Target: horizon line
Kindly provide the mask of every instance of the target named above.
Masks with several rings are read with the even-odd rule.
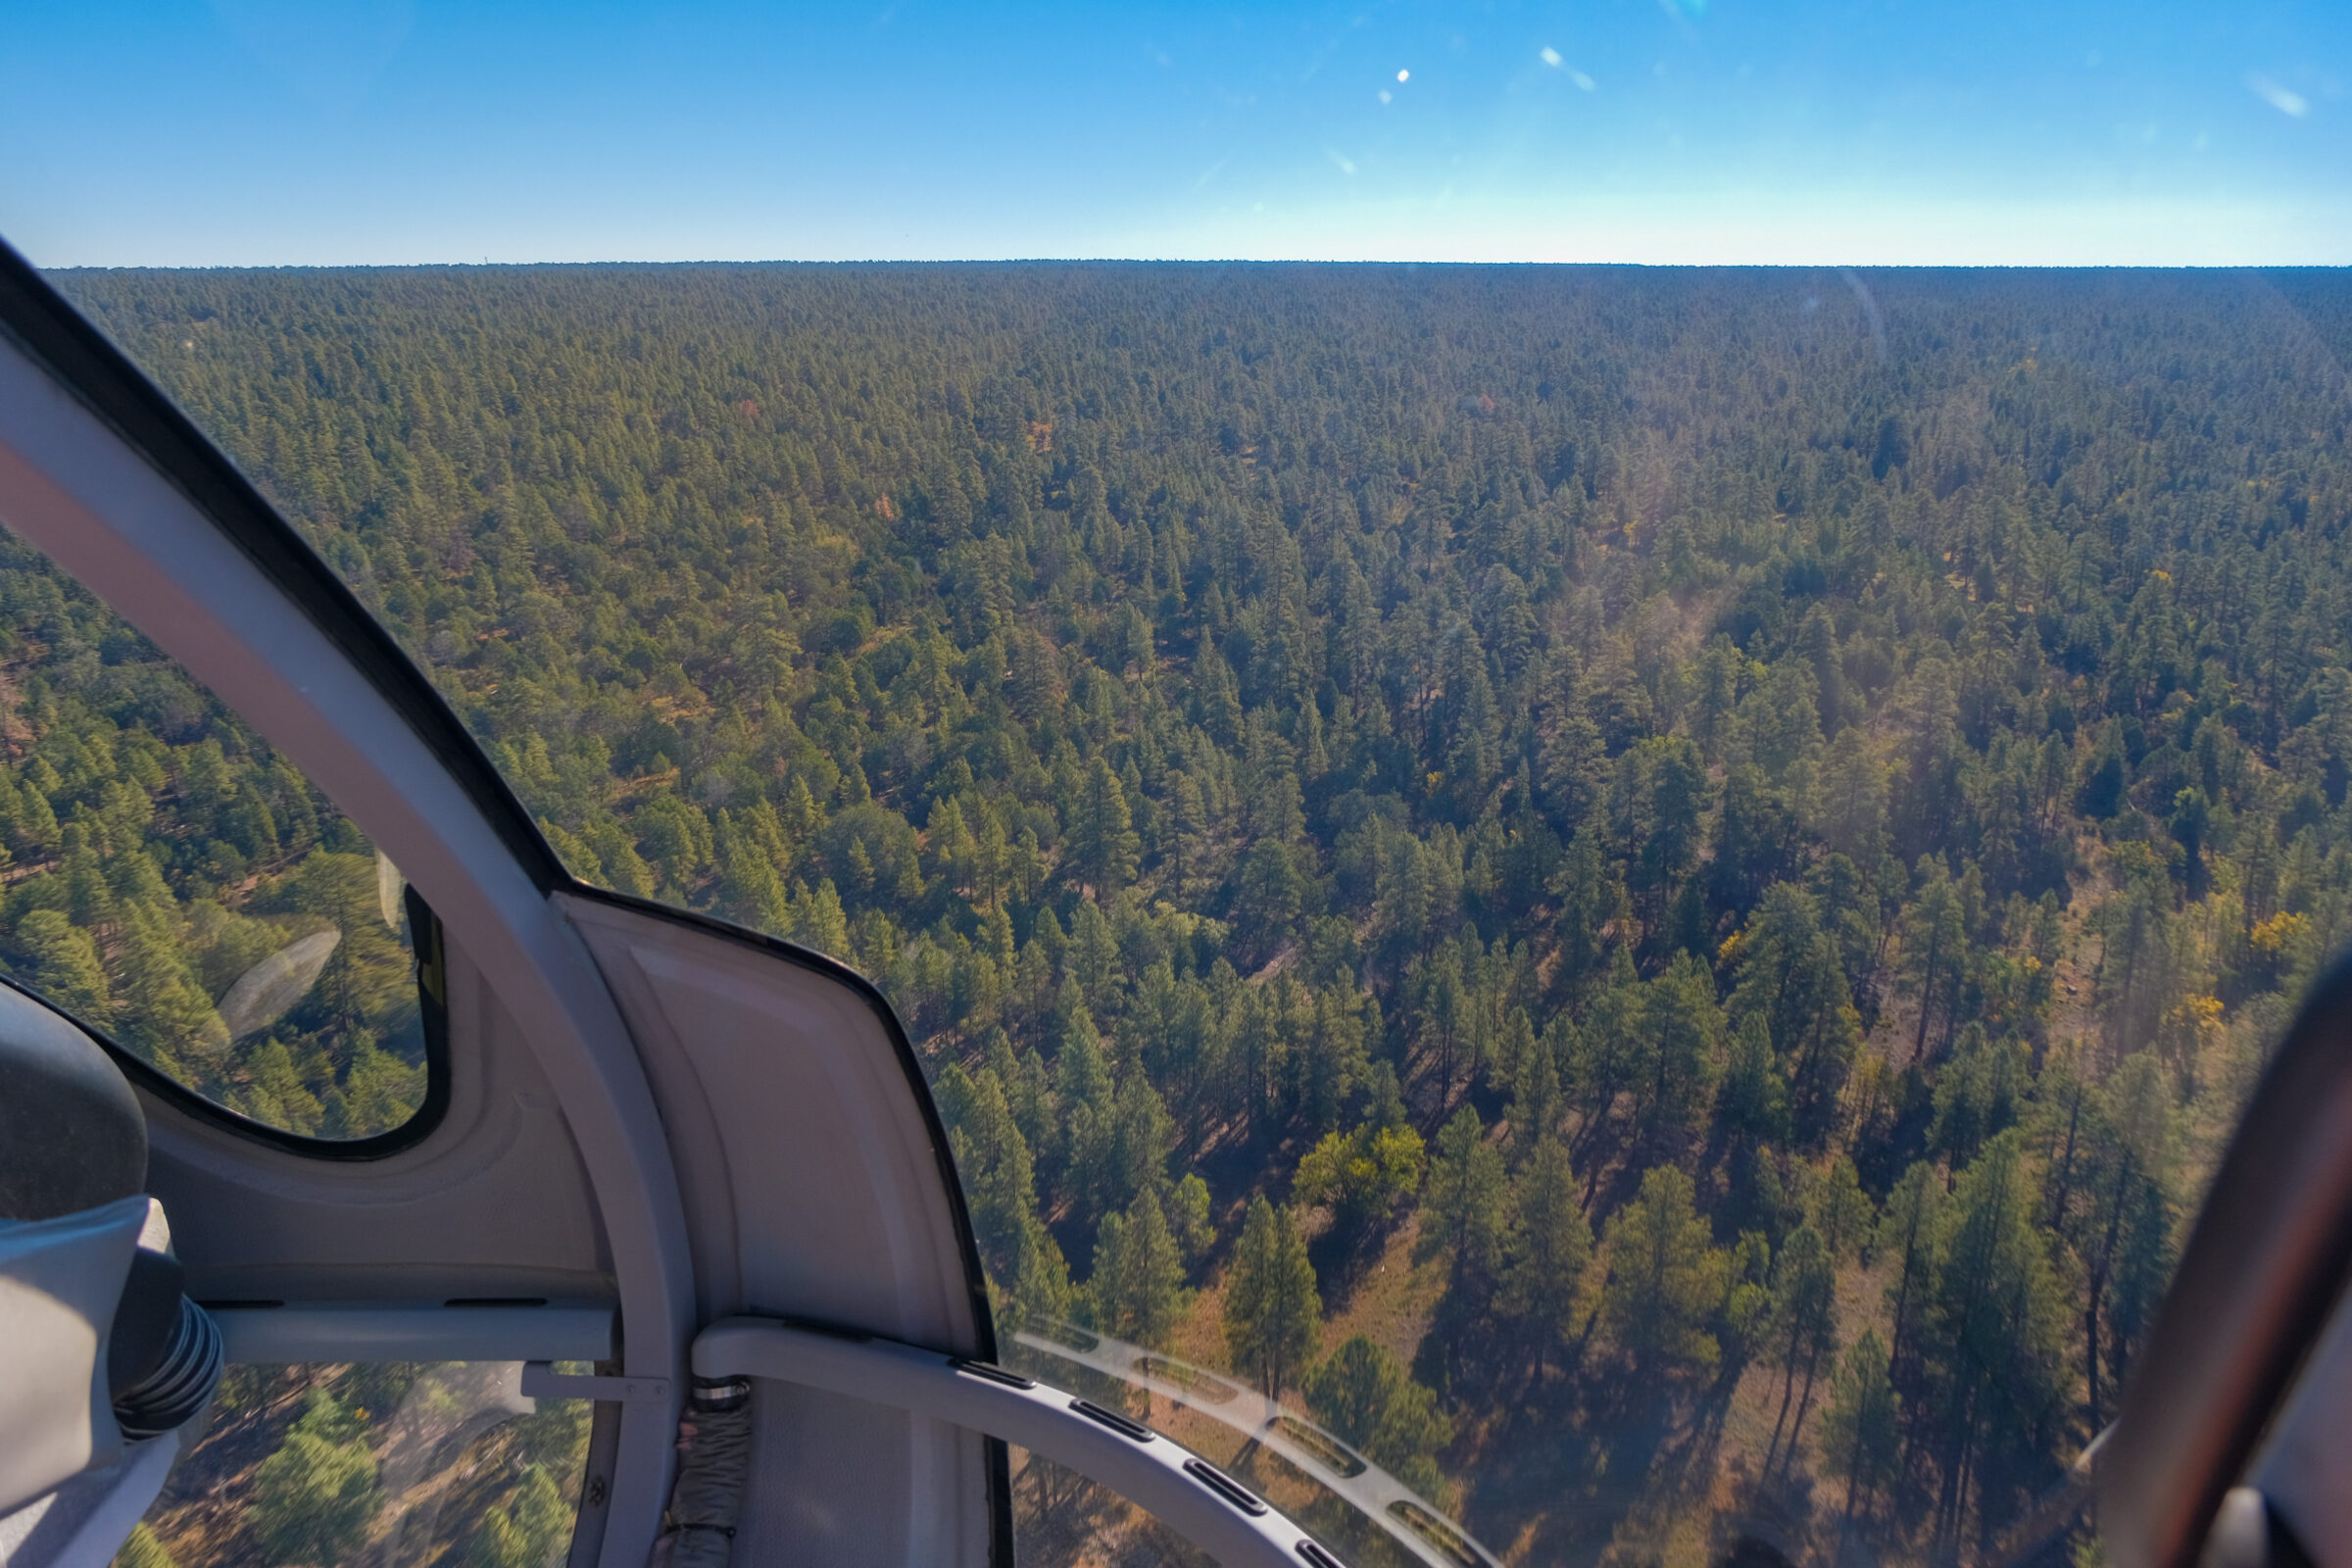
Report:
[[[42,273],[121,271],[220,272],[280,271],[517,270],[543,269],[842,268],[1348,268],[1543,270],[1757,271],[1864,270],[1929,272],[2181,272],[2352,271],[2352,261],[2201,262],[2063,262],[1814,261],[1491,260],[1367,258],[1039,256],[1031,257],[821,258],[546,259],[523,261],[415,261],[31,264]]]

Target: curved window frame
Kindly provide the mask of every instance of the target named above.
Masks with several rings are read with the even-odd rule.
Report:
[[[325,562],[211,440],[94,325],[59,295],[18,252],[0,240],[0,335],[30,359],[188,500],[291,600],[395,709],[489,822],[542,894],[576,885],[522,805],[426,677]],[[413,944],[422,939],[432,951],[416,953],[425,1038],[426,1089],[418,1108],[401,1127],[359,1140],[322,1139],[278,1129],[219,1104],[162,1073],[110,1035],[19,982],[0,976],[3,983],[72,1020],[109,1053],[138,1088],[211,1125],[305,1157],[343,1161],[379,1159],[416,1146],[441,1123],[451,1096],[446,990],[435,998],[425,983],[428,974],[446,975],[445,941],[439,920],[413,888],[407,890]]]
[[[448,1022],[446,942],[440,920],[412,886],[403,890],[413,942],[422,941],[414,965],[424,1042],[425,1095],[413,1113],[398,1127],[361,1139],[340,1140],[304,1135],[270,1125],[217,1102],[161,1071],[107,1032],[28,985],[0,973],[0,984],[67,1019],[104,1050],[135,1088],[207,1124],[301,1156],[339,1161],[370,1161],[398,1153],[429,1138],[445,1117],[452,1095]]]

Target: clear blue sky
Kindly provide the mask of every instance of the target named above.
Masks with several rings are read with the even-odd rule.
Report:
[[[1596,0],[1574,4],[945,5],[502,4],[497,0],[0,0],[0,231],[42,266],[386,263],[448,261],[1089,257],[1829,263],[2352,264],[2352,2],[2071,5],[2059,0]]]

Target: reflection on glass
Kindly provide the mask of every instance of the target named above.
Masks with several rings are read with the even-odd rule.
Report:
[[[593,1406],[578,1400],[535,1399],[518,1394],[521,1363],[373,1364],[230,1368],[203,1439],[181,1462],[118,1561],[118,1568],[551,1568],[566,1551],[577,1511]]]
[[[1138,1417],[1225,1468],[1348,1560],[1360,1565],[1420,1563],[1432,1568],[1495,1568],[1495,1559],[1409,1481],[1373,1463],[1339,1434],[1250,1387],[1177,1357],[1046,1318],[1009,1327],[1004,1362],[1054,1386],[1087,1392],[1101,1403]],[[1309,1393],[1360,1438],[1388,1448],[1420,1485],[1442,1490],[1446,1485],[1423,1452],[1410,1451],[1434,1434],[1406,1432],[1416,1418],[1430,1420],[1425,1395],[1417,1401],[1394,1362],[1368,1341],[1350,1341],[1309,1384]]]
[[[1014,1446],[1011,1461],[1015,1554],[1021,1568],[1213,1568],[1213,1562],[1153,1518],[1108,1490],[1060,1465]]]
[[[306,779],[149,644],[15,536],[0,536],[0,968],[185,1087],[270,1127],[314,1138],[360,1139],[397,1129],[413,1115],[425,1094],[423,1025],[398,871]]]

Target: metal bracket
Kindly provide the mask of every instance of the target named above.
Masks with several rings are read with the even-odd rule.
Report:
[[[520,1374],[519,1391],[524,1396],[583,1399],[598,1401],[666,1401],[672,1386],[667,1378],[586,1375],[558,1373],[548,1361],[525,1361]]]

